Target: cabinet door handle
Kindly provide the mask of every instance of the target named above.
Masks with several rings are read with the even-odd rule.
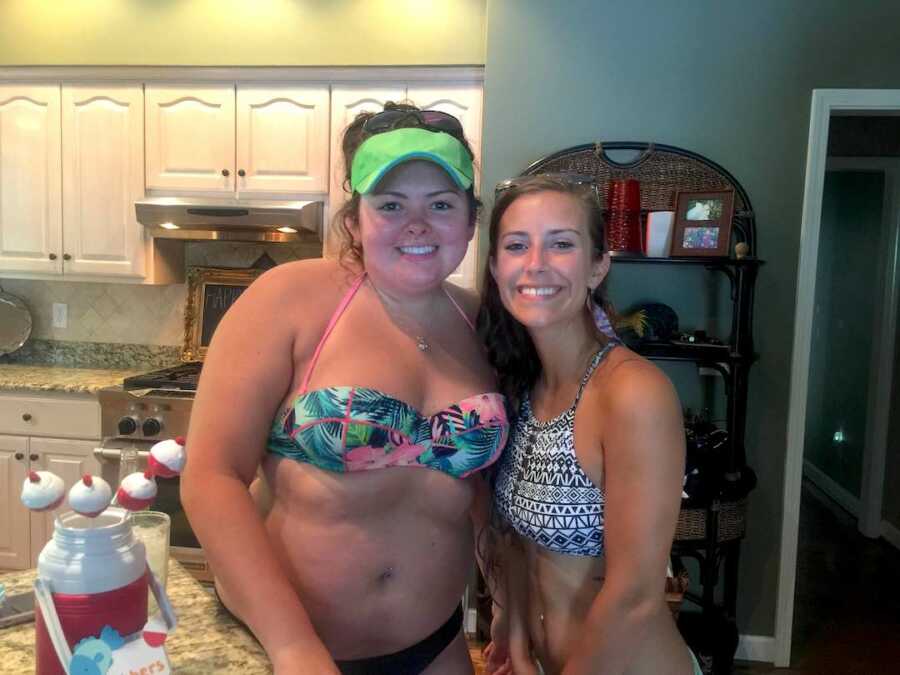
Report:
[[[227,169],[223,169],[221,172],[222,176],[227,177],[230,175],[230,171]]]
[[[35,453],[33,453],[29,455],[29,459],[33,462],[38,460],[39,459],[39,455]]]
[[[64,253],[63,255],[63,259],[66,261],[71,260],[71,255],[67,253]]]
[[[22,416],[22,420],[26,422],[31,421],[33,416],[29,413],[23,413]]]
[[[244,177],[246,174],[245,170],[244,169],[240,169],[238,170],[238,174],[240,177]]]
[[[18,452],[14,454],[16,460],[20,460],[24,459],[24,453]]]
[[[56,260],[57,258],[57,254],[53,253],[50,253],[48,256],[50,260]]]

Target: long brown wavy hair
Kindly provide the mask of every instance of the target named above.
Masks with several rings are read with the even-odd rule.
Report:
[[[532,388],[541,370],[540,359],[527,329],[511,315],[502,304],[498,286],[490,271],[491,261],[496,259],[498,251],[500,223],[507,209],[520,197],[541,192],[555,192],[570,195],[583,206],[595,260],[607,253],[605,216],[595,192],[588,186],[565,180],[562,176],[537,175],[515,179],[511,185],[498,194],[490,217],[489,234],[489,257],[485,265],[481,307],[477,319],[477,328],[490,362],[496,370],[501,390],[513,405],[518,405],[524,392]],[[593,292],[592,300],[612,317],[613,308],[606,298],[605,280]],[[598,341],[605,342],[607,338],[598,331]],[[586,302],[585,311],[589,311]]]
[[[588,186],[576,183],[559,176],[539,175],[515,179],[510,186],[498,194],[490,217],[489,234],[489,256],[484,269],[482,300],[476,324],[479,335],[486,348],[488,358],[496,371],[501,392],[507,397],[511,411],[517,410],[523,395],[533,387],[541,371],[539,355],[527,330],[502,304],[497,284],[490,270],[491,261],[497,258],[500,223],[507,209],[518,199],[526,195],[549,191],[570,195],[583,206],[595,260],[607,253],[605,217],[595,192]],[[503,520],[492,502],[487,523],[478,533],[475,545],[483,563],[483,570],[489,591],[493,594],[503,577],[509,561],[504,559],[502,552],[512,547],[522,548],[510,525]],[[613,310],[606,298],[605,281],[593,291],[592,301],[603,308],[612,319]],[[489,471],[488,480],[493,483],[498,467],[496,463]],[[608,339],[597,329],[597,340],[603,343]]]
[[[361,112],[348,126],[344,132],[341,145],[344,167],[343,190],[349,195],[349,199],[337,210],[332,219],[332,230],[337,232],[340,240],[339,260],[347,266],[363,268],[363,253],[361,245],[354,235],[353,228],[358,224],[360,201],[360,193],[353,192],[350,186],[351,170],[353,159],[360,145],[372,135],[364,129],[366,121],[378,113],[372,112]],[[466,190],[470,210],[470,223],[475,224],[481,204],[475,195],[474,184]],[[383,111],[400,110],[413,112],[421,110],[411,103],[401,103],[387,102]],[[390,129],[421,126],[414,114],[400,120]],[[464,135],[445,131],[461,142],[470,157],[474,159],[474,153]]]

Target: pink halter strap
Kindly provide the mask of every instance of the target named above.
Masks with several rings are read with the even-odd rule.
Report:
[[[317,346],[312,358],[309,363],[300,388],[300,393],[306,393],[307,389],[313,370],[325,343],[337,322],[353,298],[365,279],[366,275],[362,273],[345,294],[332,316]]]
[[[366,274],[362,273],[344,295],[332,316],[321,338],[309,363],[300,387],[299,395],[306,393],[313,371],[324,345],[327,339],[342,315],[365,280]],[[475,332],[475,326],[450,293],[444,288],[445,293],[453,305],[461,315],[468,326]]]

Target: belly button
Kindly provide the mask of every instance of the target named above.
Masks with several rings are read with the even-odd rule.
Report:
[[[394,575],[394,570],[392,567],[388,567],[385,571],[380,574],[378,578],[379,582],[382,583],[386,582],[391,579]]]

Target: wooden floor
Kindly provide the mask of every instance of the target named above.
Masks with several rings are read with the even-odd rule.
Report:
[[[804,483],[800,517],[800,538],[798,544],[798,566],[791,668],[778,670],[770,664],[736,662],[733,674],[740,675],[900,675],[900,552],[882,539],[870,540],[859,534],[855,519],[835,505],[825,506],[814,487]],[[471,649],[477,675],[483,673],[479,648]]]
[[[876,540],[867,539],[858,532],[856,520],[822,495],[810,484],[804,482],[801,504],[797,581],[791,669],[774,669],[771,665],[741,664],[735,668],[735,674],[822,675],[894,675],[900,672],[900,552],[882,539]]]

